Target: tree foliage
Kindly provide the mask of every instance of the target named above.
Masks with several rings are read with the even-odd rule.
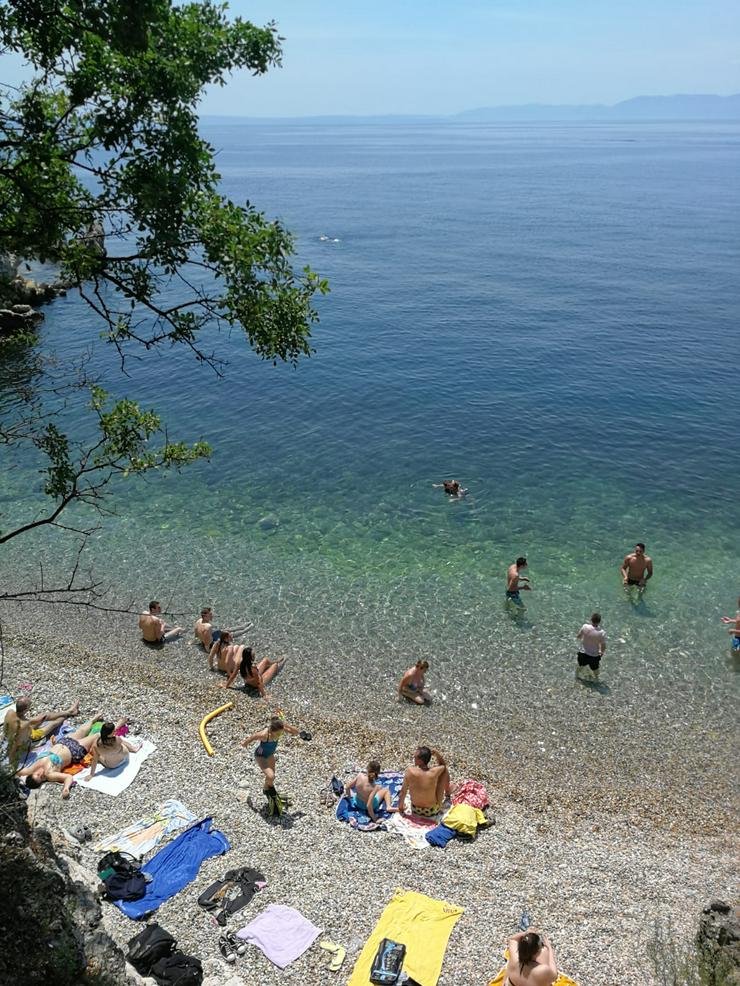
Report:
[[[132,345],[182,344],[218,372],[220,364],[212,327],[241,327],[253,351],[266,360],[294,363],[309,354],[314,295],[328,288],[310,269],[294,270],[292,237],[279,221],[269,220],[249,202],[235,203],[222,197],[212,149],[198,134],[197,106],[206,86],[223,85],[230,72],[244,68],[258,75],[281,63],[281,39],[273,22],[261,28],[240,19],[228,20],[225,7],[206,0],[176,6],[168,0],[9,0],[0,3],[0,50],[21,53],[30,68],[30,79],[19,88],[0,88],[0,252],[57,264],[64,282],[78,289],[97,315],[98,330],[125,358]],[[146,448],[159,423],[155,416],[126,401],[107,407],[103,396],[92,388],[89,402],[100,428],[100,440],[74,459],[68,439],[47,421],[35,432],[5,425],[4,439],[30,441],[47,459],[45,492],[59,504],[90,496],[89,476],[183,464],[208,449],[167,443],[156,452]]]

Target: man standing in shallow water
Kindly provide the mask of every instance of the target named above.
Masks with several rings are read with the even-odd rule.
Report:
[[[653,576],[653,560],[645,554],[645,544],[639,541],[635,546],[634,552],[626,555],[620,568],[624,586],[626,591],[633,587],[637,587],[640,594],[644,592],[647,582]]]
[[[522,556],[509,566],[507,573],[507,585],[506,596],[507,602],[511,602],[520,607],[524,606],[520,596],[520,591],[531,591],[528,578],[520,573],[527,567],[527,559]]]

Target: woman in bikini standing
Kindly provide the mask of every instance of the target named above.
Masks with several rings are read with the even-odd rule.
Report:
[[[511,937],[508,943],[509,957],[506,968],[505,986],[552,986],[558,978],[558,970],[553,947],[545,936],[532,928]]]
[[[241,746],[247,748],[253,741],[258,743],[254,754],[256,762],[264,777],[263,791],[268,801],[268,815],[282,815],[282,803],[275,788],[275,752],[279,742],[286,733],[293,735],[300,735],[304,738],[310,738],[309,734],[301,732],[296,728],[289,725],[279,716],[273,716],[267,728],[261,730],[247,737],[241,742]]]

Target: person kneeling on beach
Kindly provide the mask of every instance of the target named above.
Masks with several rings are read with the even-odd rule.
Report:
[[[398,811],[404,812],[406,794],[409,793],[411,801],[411,813],[424,817],[434,817],[441,811],[444,800],[450,798],[450,781],[449,772],[444,759],[439,751],[433,750],[426,746],[419,746],[414,753],[414,764],[405,771],[399,799]],[[436,760],[438,765],[430,766],[432,755]]]
[[[7,712],[3,725],[4,734],[7,744],[7,753],[9,761],[15,770],[22,765],[30,750],[32,743],[38,742],[50,736],[60,728],[66,718],[76,716],[79,710],[79,702],[75,702],[66,710],[40,712],[37,716],[28,717],[31,703],[30,697],[24,696],[16,700],[15,707]]]
[[[258,743],[254,754],[257,765],[264,777],[263,791],[268,801],[268,815],[282,815],[283,805],[275,787],[275,773],[276,769],[275,752],[279,742],[286,733],[293,735],[303,735],[308,738],[308,734],[301,734],[298,729],[289,725],[279,716],[273,716],[267,728],[259,731],[245,738],[240,744],[244,749],[254,742]]]
[[[117,723],[107,722],[102,724],[101,728],[90,750],[92,761],[88,779],[93,778],[98,767],[106,768],[113,770],[128,760],[129,754],[137,752],[141,748],[141,744],[133,744],[119,735],[125,725],[125,720],[121,720]]]
[[[165,621],[160,618],[161,606],[158,601],[152,600],[149,604],[149,610],[140,615],[138,623],[144,642],[151,644],[162,644],[176,637],[182,632],[183,628],[179,627],[174,627],[168,630]]]
[[[75,778],[62,772],[64,768],[81,762],[98,739],[97,735],[89,735],[93,725],[101,717],[97,714],[73,732],[54,743],[50,750],[38,757],[34,764],[17,772],[17,776],[26,778],[26,787],[33,790],[39,788],[47,781],[63,784],[62,799],[68,798]]]
[[[511,937],[508,942],[509,957],[506,968],[506,976],[503,986],[552,986],[558,978],[558,970],[553,947],[547,938],[535,929],[529,929]]]
[[[430,704],[432,700],[431,695],[425,688],[425,674],[429,667],[428,660],[418,660],[415,665],[404,673],[398,688],[399,696],[417,704]]]
[[[372,821],[376,821],[376,813],[384,802],[387,812],[395,812],[399,810],[392,806],[390,791],[377,783],[380,772],[380,763],[376,760],[372,760],[368,763],[366,771],[358,773],[352,781],[345,785],[345,797],[349,799],[354,810],[366,812]],[[356,790],[352,795],[352,788]]]

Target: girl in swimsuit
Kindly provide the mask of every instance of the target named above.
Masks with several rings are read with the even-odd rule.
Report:
[[[250,647],[243,647],[240,664],[230,675],[226,682],[220,687],[228,688],[234,681],[238,673],[240,673],[246,686],[256,689],[262,697],[266,698],[265,684],[268,684],[284,664],[285,658],[274,661],[264,657],[258,664],[255,660],[254,650]]]
[[[91,749],[92,761],[89,776],[89,780],[93,777],[98,766],[109,769],[114,769],[129,759],[129,753],[136,752],[140,749],[141,745],[134,745],[116,734],[118,729],[126,723],[123,719],[116,724],[109,722],[104,723],[96,740]]]
[[[48,752],[37,758],[34,764],[19,771],[17,775],[26,778],[26,786],[31,789],[39,789],[47,780],[63,784],[62,799],[68,799],[72,785],[75,783],[73,775],[63,773],[64,768],[81,762],[97,740],[97,735],[89,735],[94,724],[101,717],[97,714],[73,732],[58,740]]]
[[[504,986],[551,986],[559,978],[554,950],[546,937],[533,928],[510,937],[508,944],[509,955]]]
[[[354,809],[366,812],[372,821],[377,821],[376,814],[383,803],[387,812],[394,812],[399,810],[392,806],[390,791],[377,783],[380,772],[380,764],[377,760],[373,760],[368,763],[366,772],[361,772],[345,786],[345,797],[349,798]],[[353,796],[351,788],[356,790]]]
[[[263,791],[268,801],[268,808],[269,814],[282,814],[282,805],[275,788],[275,752],[278,744],[285,733],[292,735],[298,735],[300,730],[287,724],[284,720],[277,716],[273,716],[267,728],[259,731],[247,737],[242,741],[241,746],[246,748],[253,742],[259,742],[254,754],[257,765],[264,775]]]

